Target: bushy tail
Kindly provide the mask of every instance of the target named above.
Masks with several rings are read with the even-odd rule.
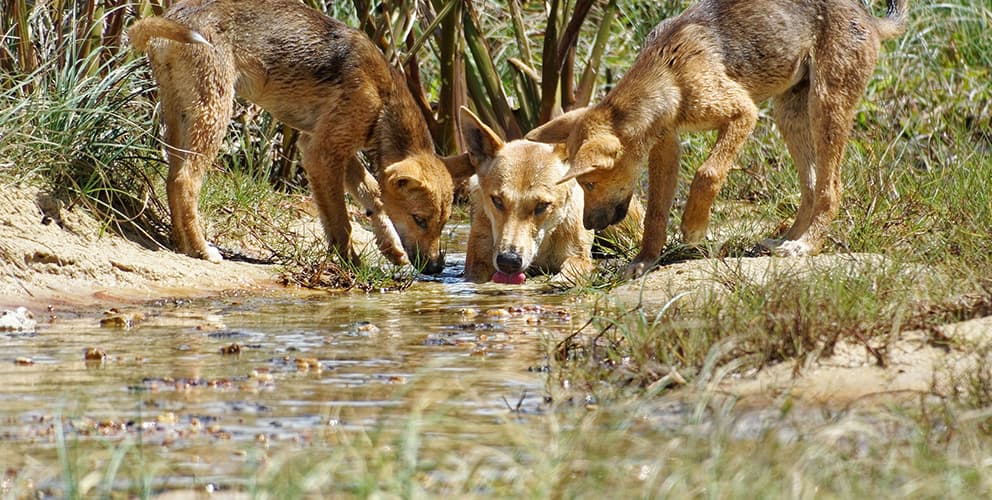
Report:
[[[150,17],[139,20],[127,30],[132,47],[141,52],[146,52],[149,41],[153,38],[164,38],[181,43],[199,43],[210,45],[209,41],[198,32],[174,21],[160,17]]]
[[[875,25],[881,40],[885,40],[895,38],[903,34],[906,29],[908,0],[887,0],[887,13],[885,17],[881,18],[876,18]]]

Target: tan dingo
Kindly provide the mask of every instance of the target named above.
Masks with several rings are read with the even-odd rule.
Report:
[[[898,36],[904,30],[907,0],[888,0],[888,17],[876,18],[857,0],[704,0],[654,28],[633,66],[601,103],[565,114],[528,133],[527,139],[566,144],[571,170],[562,180],[576,178],[584,190],[584,226],[599,230],[624,218],[644,158],[648,158],[648,201],[641,250],[626,270],[629,277],[640,276],[656,262],[666,242],[667,221],[676,189],[680,153],[678,134],[683,131],[718,130],[718,136],[706,161],[699,167],[692,182],[681,226],[685,243],[696,244],[704,238],[712,205],[740,148],[755,126],[758,113],[756,103],[772,98],[774,118],[799,172],[802,199],[794,223],[781,240],[766,240],[763,244],[780,254],[795,255],[818,251],[826,229],[836,216],[841,195],[840,164],[852,125],[855,105],[863,93],[875,65],[881,41]]]
[[[592,270],[591,247],[594,235],[582,226],[582,191],[575,181],[559,183],[559,179],[568,171],[563,148],[522,140],[506,143],[466,108],[461,108],[462,132],[476,176],[471,183],[472,218],[466,256],[465,277],[468,281],[517,283],[524,282],[525,273],[561,273],[561,279],[574,283]]]
[[[439,273],[444,264],[438,241],[449,215],[452,201],[452,179],[443,160],[435,155],[430,133],[404,82],[365,35],[294,0],[189,0],[176,3],[162,16],[139,20],[128,32],[134,48],[147,52],[159,90],[170,167],[167,186],[176,249],[192,256],[219,262],[221,254],[204,239],[198,213],[198,201],[202,178],[216,156],[230,120],[235,94],[262,107],[277,119],[300,131],[303,163],[330,248],[346,258],[357,260],[349,238],[351,228],[345,206],[345,187],[356,195],[371,215],[383,251],[395,262],[404,262],[404,253],[427,273]],[[363,150],[372,161],[375,178],[367,174],[355,158]],[[403,249],[394,241],[397,232]]]

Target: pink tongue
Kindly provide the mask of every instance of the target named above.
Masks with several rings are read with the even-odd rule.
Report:
[[[492,277],[492,281],[496,283],[509,284],[521,284],[525,282],[526,277],[524,273],[520,272],[521,273],[512,274],[504,273],[500,271],[496,271]]]

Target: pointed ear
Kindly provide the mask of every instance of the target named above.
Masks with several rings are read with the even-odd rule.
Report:
[[[383,171],[383,176],[386,186],[392,189],[399,190],[413,189],[423,185],[419,168],[412,162],[404,160],[387,166]]]
[[[470,157],[470,153],[463,153],[463,154],[445,157],[441,159],[452,178],[454,184],[456,184],[476,173],[476,169],[474,164]]]
[[[584,175],[596,170],[608,170],[613,168],[622,151],[622,145],[617,137],[612,134],[599,134],[589,139],[580,146],[568,171],[559,181],[560,183],[576,177]]]
[[[548,143],[561,143],[565,142],[571,132],[579,121],[585,114],[588,108],[580,108],[568,112],[532,130],[526,134],[526,139],[537,142]]]
[[[572,164],[569,169],[564,176],[557,181],[557,184],[561,184],[573,179],[579,176],[584,175],[593,171],[597,169],[589,167],[585,168],[577,168]]]
[[[473,113],[467,107],[461,106],[459,112],[461,133],[467,147],[467,152],[477,167],[487,160],[493,158],[503,146],[504,142],[492,129],[487,126]]]

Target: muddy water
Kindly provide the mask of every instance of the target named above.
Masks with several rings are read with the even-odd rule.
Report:
[[[57,477],[65,477],[64,461],[81,476],[88,471],[102,475],[112,468],[115,449],[133,462],[136,453],[154,467],[151,473],[156,488],[187,488],[209,483],[221,484],[249,475],[261,457],[306,447],[334,432],[365,436],[380,429],[405,426],[412,411],[434,415],[427,430],[435,443],[469,441],[485,444],[511,405],[531,414],[542,411],[545,379],[540,370],[548,338],[559,338],[580,326],[579,307],[566,295],[550,293],[538,283],[519,286],[466,284],[459,279],[461,268],[453,264],[440,279],[420,281],[404,292],[373,294],[356,293],[264,296],[232,296],[200,301],[166,301],[127,309],[109,320],[96,314],[41,322],[36,333],[28,335],[2,334],[5,348],[0,357],[0,463],[9,475],[34,478],[41,489],[58,487]]]

